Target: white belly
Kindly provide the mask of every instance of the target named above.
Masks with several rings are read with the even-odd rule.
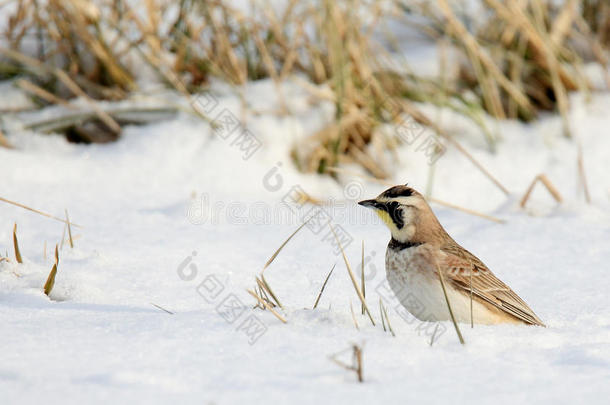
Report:
[[[440,281],[433,266],[429,261],[425,261],[422,253],[423,245],[392,252],[388,249],[386,253],[386,273],[389,284],[400,303],[413,315],[420,320],[433,322],[450,320],[450,316]],[[447,295],[457,322],[470,323],[471,315],[470,309],[471,301],[469,295],[457,290],[445,280]],[[487,324],[493,324],[506,321],[505,317],[500,317],[497,311],[489,309],[474,299],[472,302],[474,323]]]

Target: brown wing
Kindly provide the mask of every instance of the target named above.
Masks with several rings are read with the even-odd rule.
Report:
[[[522,299],[504,283],[500,280],[475,256],[455,243],[451,243],[440,249],[448,255],[439,264],[440,268],[447,269],[445,275],[454,285],[470,293],[472,284],[472,294],[505,312],[529,324],[544,326],[544,324]]]

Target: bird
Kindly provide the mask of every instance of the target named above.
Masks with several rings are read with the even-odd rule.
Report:
[[[451,319],[450,310],[457,322],[489,325],[506,323],[545,326],[543,322],[515,292],[493,274],[481,260],[457,243],[445,230],[422,195],[407,185],[397,185],[386,190],[373,199],[359,201],[359,205],[374,209],[390,230],[391,238],[386,250],[385,263],[388,284],[404,308],[421,321],[439,322]]]

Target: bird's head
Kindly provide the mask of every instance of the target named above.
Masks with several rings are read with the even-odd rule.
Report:
[[[391,231],[392,238],[402,243],[415,242],[426,242],[426,238],[430,232],[444,232],[423,196],[418,192],[412,188],[405,185],[398,185],[388,189],[373,199],[361,201],[357,204],[374,209],[379,216]]]

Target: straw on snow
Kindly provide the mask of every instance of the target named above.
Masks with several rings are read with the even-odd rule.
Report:
[[[248,289],[247,292],[251,295],[261,304],[280,320],[282,322],[287,324],[287,320],[270,306],[266,301],[261,298],[255,293],[252,291]]]
[[[346,267],[354,288],[372,323],[375,327],[375,323],[370,311],[368,308],[365,300],[361,290],[358,286],[356,279],[347,258],[344,250],[331,224],[329,222],[329,226],[337,242],[342,254]]]
[[[336,264],[334,264],[327,276],[322,286],[314,304],[313,308],[314,310],[317,306],[324,290],[328,281],[334,270],[336,266]]]

